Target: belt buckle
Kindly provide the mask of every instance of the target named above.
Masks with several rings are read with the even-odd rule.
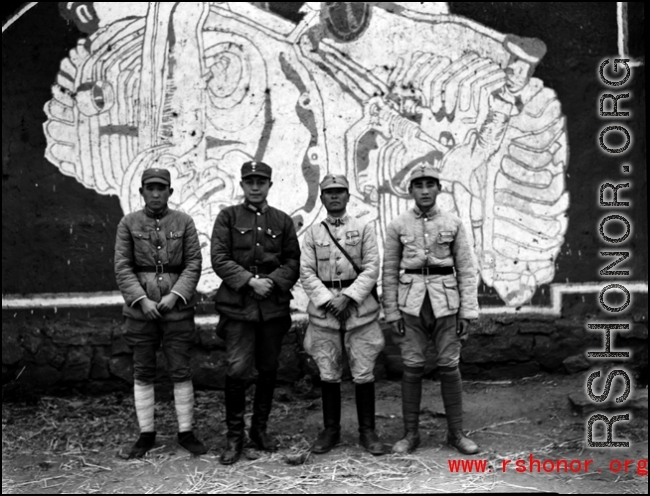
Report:
[[[253,274],[254,278],[259,279],[258,267],[256,266],[250,266],[249,271]]]
[[[162,264],[156,264],[155,268],[156,272],[155,273],[156,275],[160,275],[164,274],[164,265]]]
[[[427,265],[427,267],[422,267],[421,270],[421,274],[424,276],[429,276],[430,274],[430,269]]]
[[[335,290],[336,289],[342,290],[343,288],[341,279],[336,279],[332,280],[332,286]],[[336,283],[338,283],[338,287],[337,288]]]

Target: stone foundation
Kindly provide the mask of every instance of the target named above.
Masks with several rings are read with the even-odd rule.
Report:
[[[15,382],[40,391],[50,391],[74,388],[87,392],[100,392],[128,388],[132,382],[133,366],[130,350],[125,340],[122,322],[112,319],[23,319],[19,321],[4,315],[2,327],[2,383]],[[461,368],[464,378],[487,380],[532,376],[539,372],[572,373],[595,366],[597,362],[584,360],[584,351],[603,348],[602,333],[588,332],[582,320],[534,318],[524,320],[507,317],[483,317],[473,325],[470,337],[462,349]],[[194,381],[197,388],[223,389],[225,380],[225,343],[214,333],[214,326],[198,327],[193,360]],[[318,377],[316,366],[302,348],[302,340],[306,326],[305,318],[299,318],[285,338],[278,381],[292,384],[307,376]],[[647,383],[647,321],[635,322],[630,332],[615,332],[614,349],[631,349],[634,357],[624,365],[634,371],[641,382]],[[378,380],[399,378],[402,370],[399,350],[392,340],[389,326],[383,325],[387,346],[378,361],[375,373]],[[165,370],[165,358],[159,354],[159,383],[170,382]],[[430,352],[427,372],[434,372],[433,356]]]

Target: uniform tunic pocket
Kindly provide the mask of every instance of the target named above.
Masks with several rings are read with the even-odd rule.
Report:
[[[282,231],[279,231],[271,229],[267,229],[265,233],[265,237],[266,241],[265,245],[265,249],[270,252],[275,253],[280,253],[282,245]]]
[[[407,307],[409,293],[413,283],[413,279],[409,276],[403,276],[399,278],[398,295],[398,304],[400,309],[406,307]]]
[[[134,245],[135,263],[139,265],[148,265],[151,257],[151,233],[140,231],[133,231],[132,234]]]
[[[359,265],[362,260],[362,239],[359,234],[359,231],[354,231],[346,233],[346,239],[343,247],[348,253],[355,261]]]
[[[364,317],[379,310],[379,305],[377,301],[376,301],[374,297],[370,296],[365,299],[360,305],[356,306],[356,317]]]
[[[417,249],[415,241],[415,237],[410,235],[400,235],[400,241],[403,246],[403,254],[404,258],[413,257],[417,255]]]
[[[253,236],[251,227],[233,227],[232,232],[233,248],[239,250],[251,250],[253,240],[252,237]]]
[[[457,310],[460,305],[460,299],[458,287],[458,284],[456,280],[444,280],[443,282],[444,290],[446,295],[448,308],[451,310]]]
[[[329,280],[331,277],[330,254],[331,252],[330,242],[322,242],[316,241],[315,244],[316,259],[317,263],[319,277],[324,280]]]
[[[347,231],[345,234],[345,243],[346,247],[354,247],[359,245],[361,241],[361,236],[359,231],[357,230],[353,230],[355,231]]]
[[[435,245],[434,246],[434,253],[437,258],[447,258],[451,256],[451,244],[454,240],[454,231],[440,231],[437,236]]]
[[[317,259],[320,261],[329,261],[330,257],[330,242],[316,242],[315,246]]]
[[[178,265],[182,264],[183,260],[183,247],[184,231],[171,231],[166,233],[167,243],[167,251],[169,263],[172,265]]]

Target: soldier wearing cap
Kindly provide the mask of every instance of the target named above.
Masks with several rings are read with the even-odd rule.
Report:
[[[299,276],[300,248],[292,219],[285,213],[268,205],[267,198],[271,187],[272,169],[265,163],[252,161],[244,163],[241,170],[241,185],[246,199],[243,204],[228,207],[221,210],[214,225],[211,250],[212,266],[222,281],[215,298],[216,308],[221,317],[216,333],[226,341],[227,357],[227,370],[225,391],[226,405],[227,443],[219,461],[226,466],[239,460],[243,449],[245,434],[244,422],[246,382],[257,371],[253,413],[249,435],[251,441],[259,450],[272,451],[277,450],[277,441],[267,434],[267,424],[271,409],[280,352],[284,336],[291,327],[290,307],[291,291]]]
[[[140,192],[146,205],[143,210],[126,215],[119,223],[115,249],[115,269],[118,286],[125,300],[123,312],[126,318],[126,338],[133,350],[135,406],[140,429],[140,437],[129,453],[129,458],[141,458],[154,446],[156,434],[154,424],[154,382],[157,370],[156,354],[161,345],[167,361],[168,371],[174,384],[174,396],[179,428],[179,444],[195,455],[205,454],[208,450],[192,433],[194,396],[190,363],[190,351],[195,341],[194,307],[197,300],[195,291],[201,274],[202,256],[197,230],[191,217],[181,212],[169,209],[168,201],[173,192],[170,173],[164,169],[154,168],[143,171]]]
[[[311,448],[314,453],[326,453],[340,441],[341,395],[340,386],[343,368],[343,346],[346,350],[355,386],[360,442],[367,451],[374,455],[384,454],[383,444],[375,432],[375,396],[373,371],[376,359],[384,347],[384,336],[378,324],[379,304],[372,292],[379,275],[380,264],[376,238],[372,225],[348,214],[347,205],[350,198],[348,180],[342,175],[326,175],[321,184],[321,200],[329,215],[322,223],[312,225],[304,235],[301,260],[301,281],[310,301],[308,308],[309,324],[303,346],[317,363],[321,378],[324,429]],[[354,263],[350,262],[343,251],[347,253]]]
[[[419,416],[426,354],[430,341],[435,351],[448,427],[447,443],[464,454],[478,453],[478,446],[462,433],[462,385],[459,366],[461,343],[467,336],[470,319],[478,318],[476,274],[466,233],[458,217],[441,211],[435,204],[440,191],[439,172],[427,163],[421,163],[412,170],[409,180],[409,192],[416,202],[415,208],[405,212],[389,224],[386,237],[383,270],[383,302],[387,322],[393,325],[393,340],[400,348],[403,363],[402,404],[405,435],[393,446],[393,452],[401,454],[412,452],[420,443],[419,430]]]
[[[511,55],[505,70],[507,78],[506,87],[513,94],[520,92],[528,83],[536,67],[544,56],[546,52],[546,46],[543,41],[536,38],[526,38],[511,34],[508,34],[504,40],[504,46]]]

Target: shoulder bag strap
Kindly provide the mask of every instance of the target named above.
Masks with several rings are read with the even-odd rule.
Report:
[[[324,226],[333,242],[350,263],[352,264],[353,268],[357,274],[361,274],[362,271],[349,254],[338,242],[334,237],[331,232],[325,221],[320,223]]]

